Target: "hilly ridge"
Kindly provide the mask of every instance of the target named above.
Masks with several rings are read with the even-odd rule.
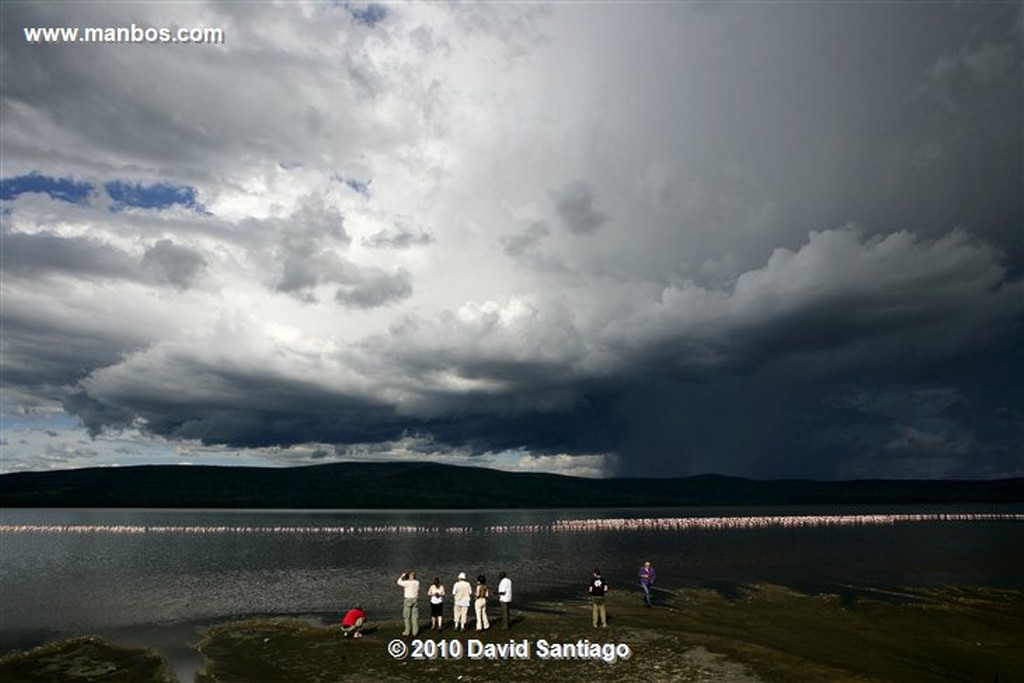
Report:
[[[429,463],[398,462],[394,463],[342,463],[286,468],[156,465],[0,474],[0,507],[132,507],[331,509],[395,509],[694,506],[698,505],[892,503],[1024,503],[1024,478],[984,481],[880,480],[832,481],[787,480],[761,481],[714,475],[658,479],[585,479],[551,474],[521,473]]]

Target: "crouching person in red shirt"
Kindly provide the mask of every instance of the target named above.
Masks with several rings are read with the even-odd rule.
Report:
[[[342,635],[346,638],[354,634],[354,638],[362,638],[362,628],[366,620],[366,615],[360,606],[356,606],[345,614],[341,624],[342,628]]]

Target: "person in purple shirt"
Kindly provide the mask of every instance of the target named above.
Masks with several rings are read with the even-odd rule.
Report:
[[[643,600],[646,607],[651,608],[652,606],[650,588],[655,582],[656,578],[656,572],[650,561],[645,561],[639,571],[639,579],[643,594]]]

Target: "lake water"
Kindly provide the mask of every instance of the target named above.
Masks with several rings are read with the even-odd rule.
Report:
[[[299,615],[333,623],[346,608],[360,602],[374,619],[399,619],[402,594],[394,582],[401,572],[414,568],[425,583],[439,575],[449,590],[458,572],[486,575],[492,584],[501,570],[513,577],[515,601],[520,607],[550,599],[580,599],[593,566],[599,565],[612,588],[635,590],[637,565],[648,558],[657,566],[660,588],[710,587],[726,592],[745,584],[770,583],[812,592],[964,584],[1024,589],[1024,506],[879,508],[862,506],[827,510],[803,507],[610,510],[446,511],[0,510],[0,653],[71,635],[97,633],[127,644],[155,644],[170,656],[181,681],[197,663],[187,644],[207,625],[249,615]]]

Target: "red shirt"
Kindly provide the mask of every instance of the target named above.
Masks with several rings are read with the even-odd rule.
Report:
[[[358,619],[366,617],[365,613],[361,610],[353,608],[347,612],[342,621],[342,626],[354,626]]]

